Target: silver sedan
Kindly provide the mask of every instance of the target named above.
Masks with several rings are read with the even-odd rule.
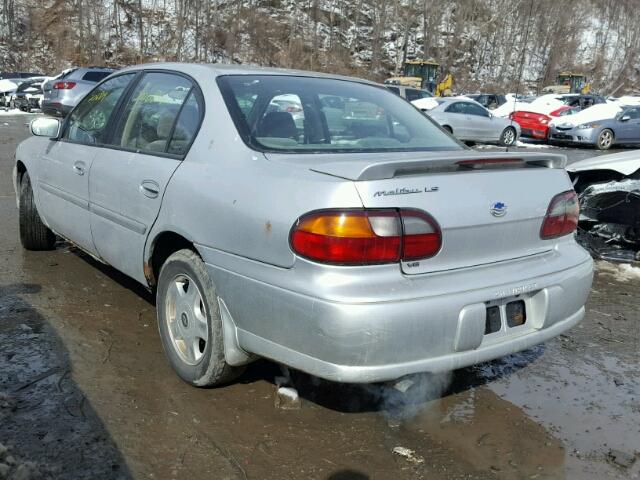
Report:
[[[18,146],[14,172],[22,246],[30,250],[55,249],[56,234],[155,291],[160,338],[169,361],[180,377],[196,386],[217,385],[232,380],[248,362],[262,356],[324,378],[346,382],[370,382],[394,379],[410,373],[452,370],[529,348],[564,332],[581,321],[592,278],[592,259],[573,239],[578,217],[577,199],[564,168],[565,158],[559,155],[473,151],[465,148],[404,100],[378,85],[362,80],[305,72],[220,65],[156,64],[125,69],[106,78],[75,107],[65,121],[42,116],[31,124],[33,136]]]
[[[470,99],[454,98],[438,99],[438,106],[425,113],[461,141],[470,142],[495,143],[505,146],[510,146],[515,144],[520,135],[520,128],[518,124],[508,119],[496,116],[477,102]]]

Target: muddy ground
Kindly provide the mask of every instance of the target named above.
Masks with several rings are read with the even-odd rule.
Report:
[[[292,380],[302,399],[300,410],[281,410],[274,406],[274,378],[282,372],[277,365],[264,361],[253,364],[236,384],[218,389],[196,389],[181,382],[165,361],[155,325],[155,309],[152,297],[141,287],[109,268],[100,265],[61,241],[53,252],[26,252],[19,246],[15,203],[9,172],[17,141],[27,136],[26,116],[0,118],[0,444],[0,478],[173,479],[415,479],[575,479],[640,478],[640,301],[640,277],[600,264],[584,322],[565,335],[525,352],[445,376],[414,378],[415,384],[404,394],[389,386],[360,386],[332,384],[293,371]],[[589,156],[593,151],[563,149],[572,159]],[[393,452],[397,446],[414,451],[407,457]]]

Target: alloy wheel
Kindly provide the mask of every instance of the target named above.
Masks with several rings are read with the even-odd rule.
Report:
[[[203,298],[195,282],[188,275],[180,274],[172,280],[167,291],[165,302],[166,320],[172,343],[175,350],[183,361],[189,365],[197,365],[201,360],[205,351],[209,336],[209,327]]]

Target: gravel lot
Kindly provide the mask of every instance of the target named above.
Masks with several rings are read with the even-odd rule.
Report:
[[[575,479],[640,478],[640,306],[638,300],[640,272],[600,262],[585,321],[565,335],[523,353],[440,377],[418,376],[404,394],[389,385],[354,386],[329,383],[292,371],[291,381],[302,397],[300,409],[286,410],[276,407],[274,378],[282,373],[280,367],[265,360],[252,365],[237,384],[218,389],[195,389],[181,382],[165,361],[156,328],[153,298],[143,288],[108,267],[102,266],[62,241],[53,252],[26,252],[19,246],[15,202],[10,176],[15,145],[30,134],[24,124],[30,116],[0,116],[0,390],[0,478],[157,478],[264,479],[268,478],[369,479]],[[592,150],[544,148],[567,154],[572,161],[594,155]]]

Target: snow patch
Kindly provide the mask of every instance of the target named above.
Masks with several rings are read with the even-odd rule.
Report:
[[[616,264],[605,261],[598,261],[596,264],[596,269],[600,274],[612,276],[617,280],[621,282],[627,282],[636,280],[640,280],[640,268],[629,264]]]
[[[35,112],[30,113],[22,111],[18,109],[8,109],[4,110],[0,109],[0,116],[6,116],[27,115],[32,114]]]

